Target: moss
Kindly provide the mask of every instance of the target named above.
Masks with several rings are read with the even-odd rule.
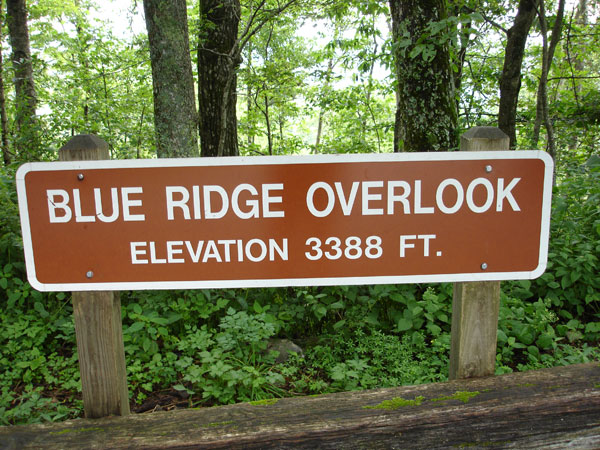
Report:
[[[250,405],[255,406],[267,406],[276,404],[278,401],[278,399],[265,399],[263,400],[258,400],[249,402]]]
[[[377,405],[373,406],[364,406],[363,409],[376,409],[395,410],[402,407],[411,406],[419,406],[424,401],[424,397],[419,396],[412,400],[408,400],[400,397],[396,397],[390,400],[385,400]]]
[[[84,428],[72,429],[65,429],[60,431],[50,432],[50,435],[62,435],[70,433],[78,433],[96,431],[104,431],[104,429],[103,428],[95,427],[87,427],[89,428],[82,427]]]
[[[596,385],[594,386],[596,389],[600,389],[600,383],[596,383],[598,384],[594,384]]]
[[[436,402],[440,402],[452,400],[458,400],[464,402],[462,403],[467,403],[470,399],[480,394],[480,391],[456,391],[453,395],[449,396],[444,396],[437,398],[432,399],[431,401]]]
[[[233,421],[224,421],[222,422],[218,422],[210,423],[203,426],[205,427],[219,427],[233,424],[235,422]]]

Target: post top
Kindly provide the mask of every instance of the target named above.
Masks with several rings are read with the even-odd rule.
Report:
[[[85,150],[108,149],[108,143],[94,134],[81,134],[72,137],[60,150]]]
[[[463,138],[470,139],[508,139],[508,135],[507,135],[500,129],[496,127],[488,126],[477,126],[471,128],[462,135]]]
[[[59,160],[64,161],[87,160],[95,160],[110,159],[109,147],[107,142],[95,135],[91,134],[81,134],[73,137],[62,147],[59,150]]]

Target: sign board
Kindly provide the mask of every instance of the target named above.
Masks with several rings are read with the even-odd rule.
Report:
[[[17,183],[24,244],[29,281],[37,290],[105,290],[240,287],[528,279],[537,277],[545,270],[549,229],[552,175],[552,159],[544,152],[531,151],[419,153],[98,161],[29,163],[18,169]]]

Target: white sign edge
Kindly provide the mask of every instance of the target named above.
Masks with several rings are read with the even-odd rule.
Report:
[[[554,161],[547,152],[536,150],[512,151],[452,152],[313,155],[295,155],[252,157],[152,159],[38,162],[24,163],[15,173],[27,276],[30,284],[36,290],[45,292],[111,290],[159,290],[304,286],[358,285],[371,284],[402,284],[436,282],[500,281],[507,280],[535,279],[544,273],[547,265]],[[126,282],[88,283],[42,283],[37,280],[32,242],[25,182],[26,173],[37,171],[137,168],[150,167],[186,167],[256,165],[339,163],[351,162],[457,161],[495,160],[515,159],[541,159],[545,168],[542,201],[542,211],[538,267],[532,271],[506,272],[449,273],[441,274],[355,277],[227,280]]]

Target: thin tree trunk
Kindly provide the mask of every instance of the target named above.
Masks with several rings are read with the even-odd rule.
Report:
[[[545,5],[541,1],[539,12],[540,27],[542,32],[542,37],[543,41],[542,48],[542,67],[540,79],[537,92],[536,119],[534,124],[533,141],[533,147],[537,147],[539,140],[539,136],[542,120],[545,124],[548,138],[548,146],[549,152],[554,159],[555,155],[555,142],[553,128],[549,115],[547,87],[548,75],[552,63],[555,50],[559,42],[562,31],[564,12],[565,0],[560,0],[558,5],[556,17],[552,32],[550,43],[548,46],[547,29],[547,23],[545,11]]]
[[[452,70],[450,66],[450,55],[448,44],[440,45],[435,38],[427,39],[426,44],[433,52],[413,54],[423,47],[417,47],[417,40],[427,33],[427,25],[433,21],[437,22],[447,17],[446,2],[442,0],[389,0],[392,21],[393,41],[398,43],[408,35],[412,42],[407,48],[396,44],[394,52],[397,99],[394,139],[394,151],[444,151],[457,147],[457,108],[454,93],[454,83]]]
[[[264,101],[265,105],[264,114],[266,123],[267,131],[268,147],[268,151],[269,155],[273,155],[272,133],[269,112],[269,99],[267,94],[265,92],[264,97]]]
[[[197,126],[197,115],[195,103],[194,85],[189,47],[186,4],[185,0],[144,0],[144,6],[150,49],[153,83],[154,115],[158,157],[189,157],[198,155]]]
[[[588,4],[587,0],[579,0],[577,8],[571,15],[567,29],[565,49],[571,75],[570,78],[571,86],[577,109],[581,109],[580,99],[580,95],[582,88],[581,82],[576,78],[585,70],[585,57],[587,49],[585,45],[574,45],[572,50],[572,37],[571,35],[573,23],[573,13],[575,16],[575,21],[578,26],[584,27],[588,25]],[[573,151],[578,147],[580,140],[580,133],[571,133],[568,141],[569,150]],[[583,127],[586,135],[588,130],[588,123],[584,122]],[[593,144],[590,148],[591,155],[593,151]]]
[[[4,71],[2,49],[0,45],[0,128],[3,163],[8,166],[11,162],[11,157],[8,139],[8,120],[6,110],[6,104],[4,90],[4,79],[3,75]],[[3,26],[4,13],[3,2],[0,0],[0,42],[2,42],[3,38],[2,30]]]
[[[19,153],[28,153],[32,150],[37,150],[39,146],[39,132],[36,117],[37,96],[34,83],[33,70],[27,21],[27,12],[25,0],[7,0],[7,20],[12,51],[12,62],[15,75],[14,80],[16,97],[15,102],[15,122],[17,134],[14,139],[15,151]]]
[[[249,77],[246,88],[247,101],[246,99],[247,107],[248,133],[247,138],[247,143],[250,147],[254,142],[254,125],[253,121],[251,117],[252,111],[252,87],[250,81],[250,77]],[[249,42],[248,47],[248,59],[247,63],[248,69],[248,73],[250,74],[252,70],[252,44],[253,43]]]
[[[198,50],[198,77],[199,111],[200,115],[199,128],[202,156],[233,156],[238,154],[236,104],[237,69],[240,63],[238,33],[241,10],[239,0],[200,0],[201,29],[200,44]]]
[[[516,134],[516,119],[518,99],[521,83],[521,70],[525,47],[529,32],[536,14],[536,10],[539,0],[520,0],[517,13],[512,27],[508,30],[507,35],[504,64],[499,83],[500,91],[500,98],[498,122],[498,127],[510,137],[510,147],[515,148],[517,143]]]

